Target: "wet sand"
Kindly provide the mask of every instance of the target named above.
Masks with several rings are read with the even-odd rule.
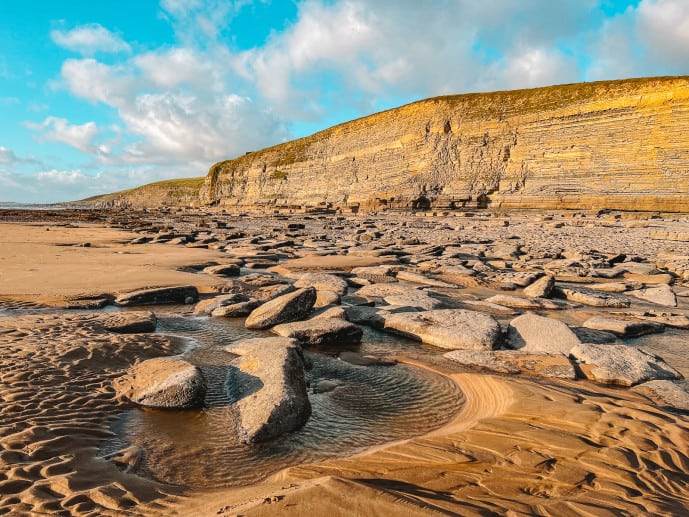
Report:
[[[98,443],[112,435],[108,427],[129,405],[117,400],[110,382],[137,360],[179,352],[179,343],[158,334],[118,334],[102,329],[103,313],[43,313],[21,316],[10,310],[11,316],[0,318],[0,514],[197,515],[366,515],[611,515],[630,514],[683,515],[689,507],[689,417],[658,407],[641,395],[623,388],[609,388],[584,381],[548,381],[468,372],[441,360],[420,364],[452,379],[465,395],[465,406],[448,424],[421,437],[376,447],[356,456],[290,467],[252,486],[214,490],[193,490],[153,482],[126,471],[137,460],[126,455],[107,460],[98,457]],[[162,244],[123,245],[133,234],[99,227],[45,229],[45,225],[0,225],[0,294],[6,308],[48,305],[64,300],[149,286],[193,284],[212,290],[214,279],[178,270],[190,265],[220,261],[217,251]],[[91,247],[55,246],[91,242]]]

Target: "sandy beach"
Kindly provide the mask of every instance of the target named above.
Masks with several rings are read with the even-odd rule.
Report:
[[[292,466],[250,485],[208,490],[167,484],[136,474],[139,450],[123,450],[110,457],[101,456],[98,445],[113,434],[111,424],[134,405],[117,397],[112,385],[131,365],[149,358],[179,354],[182,343],[164,334],[122,332],[121,312],[86,310],[64,311],[60,308],[147,287],[192,285],[205,295],[224,292],[225,281],[197,271],[208,265],[227,263],[228,251],[161,243],[130,244],[137,234],[122,230],[86,225],[70,227],[44,222],[27,224],[0,224],[0,297],[5,314],[0,319],[0,514],[25,515],[298,515],[683,515],[689,507],[689,419],[685,412],[658,405],[638,391],[581,380],[564,380],[488,373],[456,364],[437,353],[437,360],[425,360],[429,355],[395,353],[397,361],[449,378],[462,392],[461,404],[445,425],[425,434],[379,445],[351,456]],[[146,319],[147,308],[138,306],[128,317]],[[191,308],[175,305],[176,314],[188,315]]]

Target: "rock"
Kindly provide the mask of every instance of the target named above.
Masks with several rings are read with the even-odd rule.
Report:
[[[310,312],[316,300],[316,289],[312,287],[303,288],[281,296],[269,301],[252,311],[245,323],[246,328],[253,329],[265,329],[279,324],[291,322],[305,318]]]
[[[612,384],[624,386],[631,386],[651,380],[666,379],[681,379],[682,375],[669,365],[661,358],[637,348],[625,345],[607,345],[577,344],[570,351],[570,356],[578,361],[578,366],[584,376],[590,380],[604,384]]]
[[[143,289],[121,294],[116,298],[115,303],[121,306],[146,305],[171,304],[171,303],[186,304],[197,302],[199,298],[198,290],[193,286],[180,286],[176,287],[166,287],[147,289]]]
[[[689,411],[689,385],[686,380],[677,381],[661,380],[655,380],[636,385],[632,389],[650,398],[657,404],[685,411]]]
[[[344,307],[338,306],[328,308],[314,315],[310,320],[333,319],[338,319],[348,321],[347,313]]]
[[[232,263],[233,264],[224,264],[206,267],[203,270],[204,273],[213,275],[222,276],[238,276],[240,273],[240,266],[236,264]]]
[[[383,300],[392,306],[403,307],[408,307],[420,310],[431,310],[439,308],[442,306],[442,302],[431,297],[423,291],[419,291],[414,289],[411,289],[406,292],[399,294],[392,294],[384,297]]]
[[[395,284],[384,283],[382,284],[373,284],[361,287],[355,294],[359,297],[370,300],[383,299],[386,297],[395,296],[400,296],[412,294],[416,292],[421,292],[417,288]]]
[[[157,323],[157,319],[154,313],[150,311],[144,312],[119,312],[106,317],[102,324],[104,329],[111,332],[127,334],[132,333],[146,333],[155,331]]]
[[[510,347],[527,352],[553,354],[567,354],[573,346],[580,343],[575,333],[564,323],[556,319],[540,316],[532,313],[528,313],[511,320],[507,330],[507,340]]]
[[[514,272],[507,272],[495,273],[489,277],[489,283],[496,288],[502,289],[506,286],[510,286],[513,288],[523,288],[533,284],[534,281],[543,276],[543,272],[525,271],[518,271]]]
[[[600,307],[617,308],[629,307],[630,303],[629,299],[624,296],[611,293],[599,292],[590,289],[582,288],[573,288],[561,286],[556,286],[553,290],[554,293],[569,300],[587,305]]]
[[[455,350],[444,354],[444,357],[469,367],[486,369],[497,373],[518,374],[565,379],[576,379],[576,370],[564,354],[541,354],[518,351],[512,351],[500,350],[496,351],[474,350]]]
[[[423,275],[409,271],[402,270],[397,273],[397,279],[406,281],[434,287],[453,287],[455,285]]]
[[[281,336],[297,339],[300,343],[306,346],[327,346],[356,344],[360,343],[363,335],[361,328],[350,322],[338,319],[320,319],[314,320],[309,320],[277,325],[270,330]]]
[[[497,321],[490,315],[474,311],[459,309],[447,309],[420,312],[416,313],[403,313],[391,314],[385,318],[384,328],[438,347],[452,349],[470,349],[474,350],[491,349],[498,343],[501,335],[501,330]]]
[[[570,305],[558,301],[539,298],[528,298],[499,294],[486,299],[486,302],[503,306],[508,307],[525,310],[558,310],[570,308]]]
[[[591,329],[583,327],[572,327],[571,329],[576,335],[582,343],[597,344],[607,344],[617,342],[617,336],[610,332]]]
[[[337,388],[343,385],[342,381],[335,379],[325,379],[318,382],[313,388],[313,393],[316,394],[323,393],[327,393],[333,391]]]
[[[348,286],[346,281],[340,277],[332,274],[322,273],[304,273],[294,285],[296,288],[313,287],[318,291],[328,291],[333,292],[341,296],[347,294]]]
[[[239,294],[229,294],[214,297],[206,300],[202,300],[197,303],[194,309],[193,315],[205,315],[210,314],[216,309],[241,302],[246,301],[246,296]]]
[[[200,370],[195,366],[181,359],[173,357],[166,357],[146,360],[130,368],[126,375],[115,380],[113,384],[118,396],[143,406],[174,409],[186,409],[199,407],[203,405],[206,391],[206,382]]]
[[[216,308],[209,314],[214,317],[236,318],[249,316],[255,309],[262,305],[262,302],[258,300],[247,300],[249,301],[240,302]]]
[[[350,306],[344,307],[349,321],[357,324],[369,326],[378,329],[383,329],[385,322],[385,316],[387,313],[377,308],[368,306],[358,306]]]
[[[645,284],[650,285],[666,285],[672,283],[673,279],[672,275],[668,274],[646,274],[632,273],[628,273],[623,276],[626,280]]]
[[[671,307],[677,307],[677,300],[671,286],[663,284],[656,287],[651,287],[643,289],[631,291],[628,294],[637,298],[641,299],[660,305]]]
[[[317,291],[316,301],[313,308],[322,308],[331,305],[338,305],[341,303],[341,299],[340,295],[334,292],[330,291]]]
[[[647,334],[663,332],[665,328],[663,324],[654,322],[623,319],[602,315],[598,315],[590,318],[583,323],[584,327],[597,330],[607,331],[621,337],[628,338],[641,336]]]
[[[550,295],[555,284],[554,276],[547,275],[540,278],[523,289],[524,295],[531,298],[548,298]]]
[[[301,351],[295,340],[281,337],[240,340],[226,347],[227,351],[241,356],[232,361],[232,368],[228,375],[228,388],[231,399],[236,400],[233,405],[239,414],[237,424],[240,440],[247,442],[262,442],[296,430],[306,422],[311,414],[311,405],[308,398],[304,367]]]

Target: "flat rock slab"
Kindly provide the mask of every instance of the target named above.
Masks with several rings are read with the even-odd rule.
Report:
[[[437,279],[432,278],[428,276],[413,272],[409,271],[399,271],[397,274],[397,279],[409,282],[416,283],[428,286],[435,287],[454,287],[454,285]]]
[[[444,357],[453,361],[469,367],[485,369],[496,373],[515,374],[565,379],[576,379],[576,373],[574,367],[565,355],[559,354],[540,354],[518,351],[511,351],[455,350],[444,354]]]
[[[572,307],[570,305],[562,302],[540,298],[527,298],[509,295],[498,294],[486,299],[485,301],[494,304],[515,309],[530,310],[560,310],[570,308]]]
[[[313,287],[320,291],[330,291],[336,293],[341,296],[347,294],[348,286],[346,281],[342,278],[333,274],[321,273],[308,273],[301,275],[294,285],[296,288]]]
[[[664,332],[665,326],[661,323],[647,321],[631,320],[601,315],[597,315],[590,318],[583,323],[583,326],[587,328],[611,332],[617,336],[628,338],[641,336],[648,334]]]
[[[397,256],[389,256],[373,257],[369,256],[335,255],[320,256],[316,255],[311,255],[286,261],[270,270],[280,274],[284,272],[323,272],[334,271],[349,272],[354,268],[358,267],[375,266],[383,264],[394,264],[398,262]]]
[[[637,298],[656,304],[668,307],[677,307],[677,300],[672,288],[668,285],[658,285],[660,286],[636,290],[629,292],[628,294]]]
[[[214,309],[210,314],[213,317],[236,318],[249,316],[255,309],[262,305],[263,302],[256,300],[248,300],[246,301],[222,306]]]
[[[222,264],[220,265],[210,266],[203,269],[203,273],[219,276],[238,276],[241,271],[239,264]]]
[[[538,279],[534,282],[524,288],[523,291],[524,295],[531,298],[548,298],[550,295],[555,284],[554,276],[547,275]]]
[[[501,336],[501,328],[497,321],[490,315],[474,311],[459,309],[445,309],[419,312],[411,312],[391,314],[385,318],[384,328],[438,347],[450,349],[490,350],[497,344]]]
[[[154,313],[150,311],[129,311],[127,312],[119,312],[107,317],[103,321],[103,328],[108,331],[118,333],[128,334],[133,333],[147,333],[155,331],[157,323],[157,319]]]
[[[312,287],[297,290],[270,300],[252,311],[245,323],[246,328],[253,329],[266,329],[279,324],[300,320],[308,316],[316,301],[316,289]]]
[[[179,286],[175,287],[164,287],[147,289],[143,289],[121,294],[116,298],[115,303],[121,306],[148,305],[169,304],[186,304],[195,303],[199,298],[199,294],[197,288],[193,286]]]
[[[383,299],[389,296],[399,296],[411,293],[421,292],[418,288],[396,284],[390,284],[385,283],[381,284],[372,284],[361,287],[355,294],[357,296],[369,300]]]
[[[606,345],[580,344],[573,347],[570,351],[570,356],[578,361],[578,367],[586,378],[599,383],[626,386],[632,386],[652,380],[668,380],[681,379],[682,375],[669,365],[661,358],[640,349],[625,345]]]
[[[534,282],[534,281],[543,276],[543,272],[523,271],[516,271],[514,272],[501,272],[491,275],[488,280],[491,285],[499,288],[502,286],[507,284],[522,288],[528,286]]]
[[[685,380],[676,381],[662,380],[653,380],[636,386],[632,389],[650,398],[658,405],[665,406],[684,411],[689,411],[689,383]]]
[[[118,396],[129,400],[137,404],[149,407],[175,409],[186,409],[199,407],[203,405],[206,392],[206,382],[200,370],[195,366],[179,358],[157,358],[144,361],[130,368],[126,375],[115,380],[113,384]]]
[[[232,398],[236,400],[233,405],[238,412],[237,431],[240,440],[246,442],[263,442],[298,429],[307,421],[311,414],[311,406],[307,393],[307,387],[301,350],[296,341],[286,337],[275,337],[240,340],[225,348],[228,352],[241,355],[232,361],[232,368],[228,375],[228,389]]]
[[[614,293],[607,293],[584,288],[575,288],[560,286],[556,286],[553,290],[553,292],[569,300],[587,305],[599,307],[618,308],[629,307],[631,301],[623,295],[619,295]]]
[[[531,313],[527,313],[512,320],[508,326],[507,335],[509,347],[527,352],[546,354],[567,354],[574,345],[580,344],[579,337],[564,323],[555,319],[541,316]]]
[[[214,297],[206,300],[199,301],[194,308],[193,315],[205,315],[210,314],[216,309],[241,302],[247,300],[246,296],[241,294],[228,294]]]
[[[345,345],[356,344],[360,343],[363,335],[362,329],[357,325],[341,319],[313,319],[309,320],[289,323],[278,325],[272,328],[271,331],[281,336],[297,339],[303,346],[322,346]]]
[[[380,329],[384,327],[386,317],[388,313],[379,309],[379,308],[367,306],[347,306],[345,309],[347,315],[347,319],[351,322],[358,324],[369,326],[373,328]]]

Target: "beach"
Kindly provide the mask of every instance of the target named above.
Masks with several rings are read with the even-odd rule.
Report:
[[[193,468],[193,479],[178,471],[175,484],[161,479],[145,465],[146,448],[133,445],[105,453],[102,445],[119,433],[117,423],[124,413],[151,412],[120,396],[112,385],[134,365],[149,359],[189,353],[190,341],[159,330],[171,321],[187,319],[201,325],[216,318],[193,314],[195,300],[182,298],[182,303],[124,306],[122,295],[136,290],[187,286],[196,288],[201,301],[238,292],[267,304],[307,273],[335,273],[349,282],[347,294],[324,301],[322,308],[368,307],[380,310],[390,322],[398,307],[413,306],[415,311],[473,309],[494,319],[500,327],[494,350],[509,342],[508,330],[515,318],[530,312],[579,330],[594,315],[662,314],[666,334],[688,332],[675,324],[689,312],[681,269],[682,257],[689,257],[689,243],[673,238],[689,224],[682,219],[556,214],[545,220],[534,214],[493,217],[398,217],[333,216],[253,217],[234,214],[196,214],[183,222],[149,220],[115,224],[66,221],[62,218],[0,223],[0,514],[103,515],[301,515],[612,515],[629,514],[682,515],[689,506],[689,414],[642,390],[584,378],[585,362],[558,356],[558,361],[574,361],[572,378],[538,375],[530,365],[500,372],[446,358],[447,349],[399,337],[399,342],[372,343],[385,326],[366,332],[363,345],[329,349],[304,346],[310,355],[324,354],[334,361],[344,349],[396,363],[380,374],[394,379],[396,367],[457,390],[437,409],[430,429],[415,424],[392,440],[325,454],[320,461],[284,465],[249,483],[203,483],[203,468]],[[562,294],[541,299],[565,308],[517,308],[486,301],[497,295],[529,299],[514,282],[526,271],[551,274]],[[592,306],[564,297],[579,285],[627,283],[617,295],[630,302],[623,308]],[[635,296],[661,281],[675,294],[676,306],[670,307]],[[232,278],[203,271],[210,266],[241,264],[241,275]],[[666,358],[679,375],[689,375],[687,364],[668,359],[682,353],[671,349]],[[138,332],[151,310],[157,317],[158,332]],[[243,325],[244,318],[234,318],[227,335]],[[634,341],[613,335],[611,339],[634,348]],[[398,291],[372,292],[384,285],[396,285]],[[355,298],[365,287],[371,295],[365,301]],[[346,382],[327,396],[347,391]],[[620,269],[613,280],[604,276]],[[311,384],[308,397],[317,399]]]

